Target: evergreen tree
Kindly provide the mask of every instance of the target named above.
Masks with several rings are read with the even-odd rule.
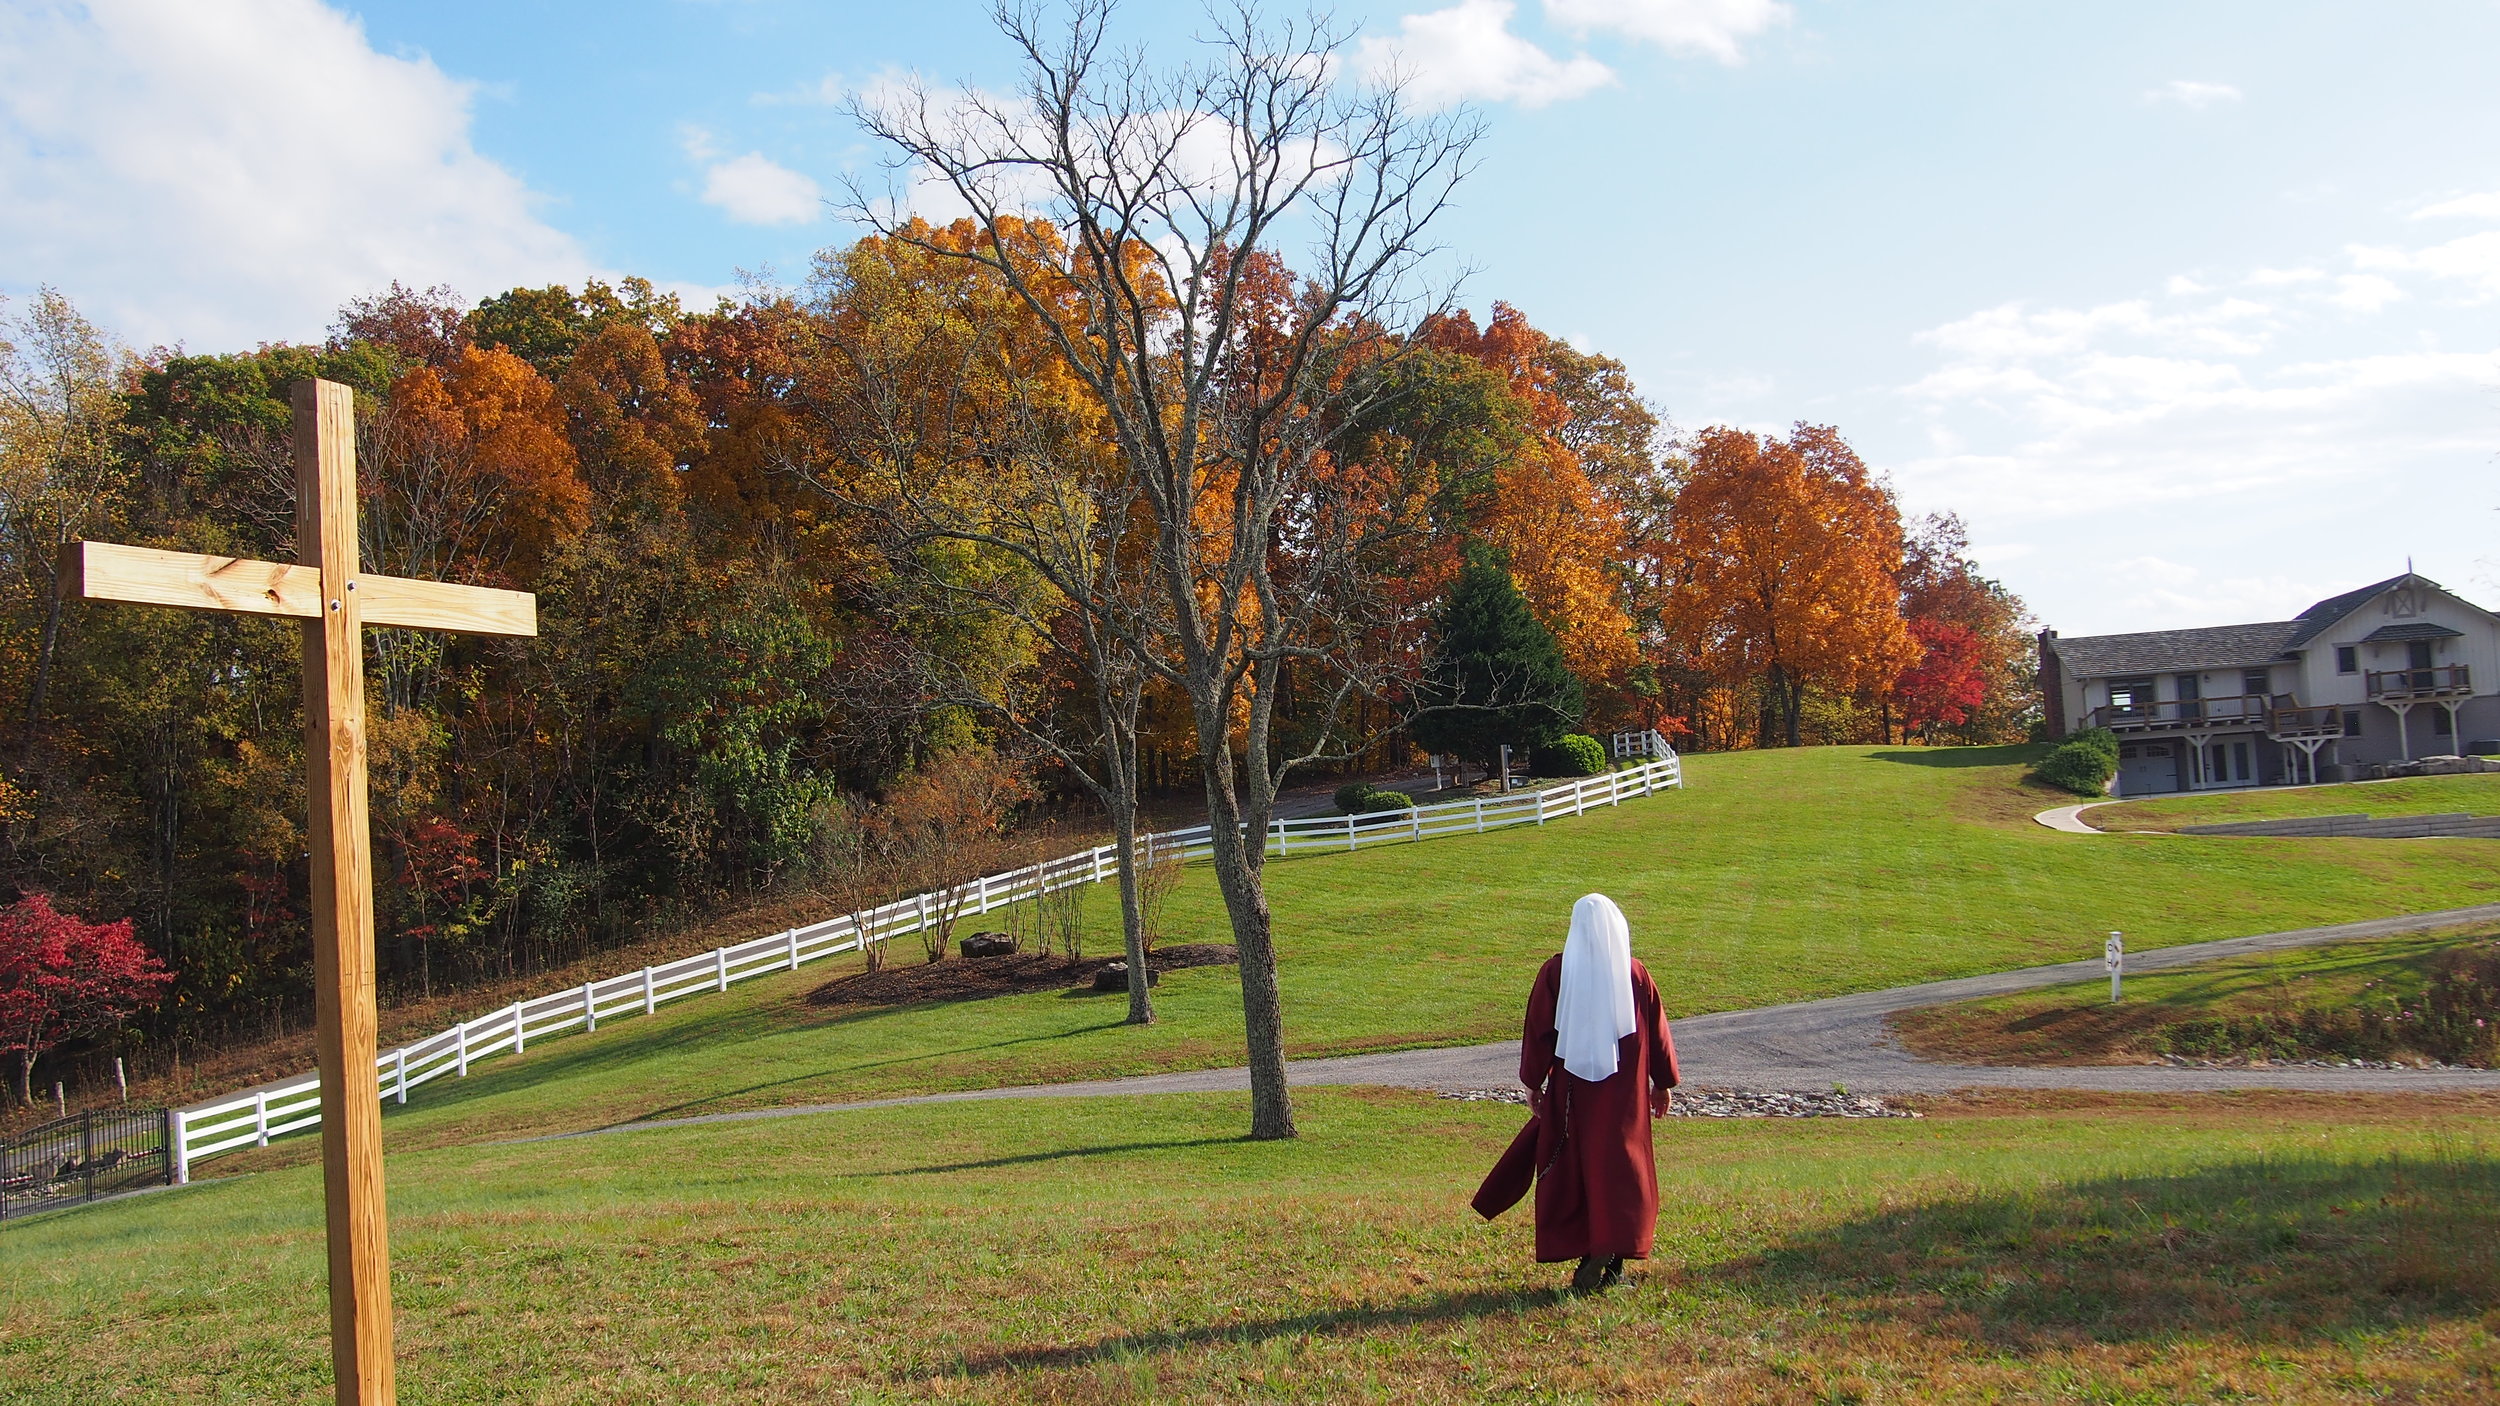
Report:
[[[1534,616],[1499,554],[1479,545],[1469,550],[1465,566],[1438,614],[1435,649],[1417,697],[1426,707],[1411,727],[1417,741],[1428,748],[1491,765],[1503,743],[1517,748],[1550,745],[1582,718],[1583,684],[1566,666],[1555,636]]]

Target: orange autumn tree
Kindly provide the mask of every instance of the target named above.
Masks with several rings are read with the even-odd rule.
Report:
[[[1613,445],[1586,433],[1585,397],[1565,393],[1587,391],[1593,372],[1585,357],[1530,325],[1518,308],[1499,302],[1481,331],[1466,311],[1435,319],[1417,335],[1425,345],[1472,358],[1500,375],[1512,400],[1524,411],[1521,438],[1476,506],[1466,532],[1501,551],[1533,612],[1556,636],[1568,665],[1586,683],[1618,681],[1640,661],[1620,572],[1629,542],[1616,500],[1593,481],[1581,448],[1594,449],[1614,468]],[[1439,573],[1443,581],[1454,578],[1458,541],[1446,542]]]
[[[1786,440],[1717,426],[1698,434],[1676,475],[1674,509],[1658,548],[1670,587],[1664,611],[1671,633],[1702,668],[1730,688],[1758,681],[1764,692],[1766,735],[1775,721],[1787,745],[1799,745],[1801,710],[1809,689],[1842,693],[1886,689],[1921,656],[1901,614],[1896,576],[1903,558],[1902,526],[1893,496],[1833,428],[1799,423]]]

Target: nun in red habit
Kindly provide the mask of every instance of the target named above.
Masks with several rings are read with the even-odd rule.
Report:
[[[1620,1283],[1624,1260],[1650,1256],[1659,1204],[1650,1120],[1665,1113],[1679,1076],[1672,1042],[1652,977],[1630,954],[1628,924],[1614,901],[1593,893],[1576,902],[1564,950],[1543,964],[1530,991],[1523,1030],[1520,1072],[1535,1118],[1506,1162],[1518,1178],[1517,1155],[1533,1147],[1535,1183],[1535,1254],[1540,1264],[1578,1259],[1572,1287],[1585,1293]],[[1515,1181],[1506,1201],[1495,1187],[1505,1172],[1498,1167],[1477,1204],[1490,1215],[1516,1199],[1525,1186]]]

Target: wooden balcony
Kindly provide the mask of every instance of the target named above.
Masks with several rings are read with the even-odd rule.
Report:
[[[2271,709],[2267,724],[2268,736],[2276,740],[2300,740],[2338,738],[2343,735],[2341,710],[2331,707],[2287,707]]]
[[[2265,695],[2228,695],[2212,698],[2150,702],[2128,705],[2107,705],[2091,710],[2085,726],[2104,727],[2121,734],[2164,733],[2254,728],[2264,725],[2270,701]]]
[[[2302,707],[2289,695],[2246,694],[2095,708],[2087,717],[2086,726],[2104,727],[2119,735],[2168,735],[2248,730],[2261,730],[2275,740],[2340,737],[2343,729],[2340,711],[2331,707]]]
[[[2366,672],[2367,697],[2374,703],[2445,699],[2470,695],[2472,691],[2468,665],[2451,665],[2425,668]]]

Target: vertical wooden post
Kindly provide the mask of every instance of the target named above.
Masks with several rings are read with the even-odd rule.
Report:
[[[303,623],[304,683],[318,1067],[320,1076],[335,1399],[345,1406],[389,1406],[395,1399],[380,1104],[371,1074],[376,1062],[375,959],[368,818],[352,391],[341,384],[308,380],[293,387],[300,560],[320,570],[323,615]]]

